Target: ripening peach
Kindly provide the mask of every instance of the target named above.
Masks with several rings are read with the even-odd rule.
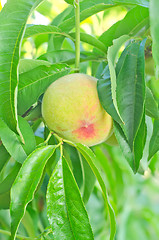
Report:
[[[79,73],[75,73],[60,78],[51,84],[46,91],[43,98],[42,107],[42,114],[43,118],[49,129],[54,131],[60,136],[65,139],[69,140],[73,142],[79,142],[89,146],[92,146],[100,143],[106,140],[108,137],[112,127],[112,119],[110,116],[102,107],[99,100],[97,90],[97,79],[88,75]]]

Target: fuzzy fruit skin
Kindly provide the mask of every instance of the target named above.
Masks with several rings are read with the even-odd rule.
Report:
[[[79,142],[88,146],[92,146],[100,143],[105,141],[108,137],[110,133],[112,126],[112,119],[110,116],[102,107],[99,100],[97,90],[97,79],[87,75],[79,73],[75,73],[61,77],[50,85],[46,91],[43,98],[42,105],[42,115],[46,124],[50,129],[54,131],[60,136],[65,139],[69,140],[73,142]]]

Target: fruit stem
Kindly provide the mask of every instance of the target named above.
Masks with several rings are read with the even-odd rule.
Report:
[[[60,142],[64,140],[55,133],[52,134],[56,137],[55,138]]]
[[[75,24],[76,28],[75,41],[75,50],[76,54],[75,61],[75,68],[78,69],[74,72],[78,73],[79,72],[80,58],[80,9],[79,0],[75,0],[74,2],[75,10]]]
[[[53,133],[50,131],[47,137],[47,139],[43,142],[47,144]]]

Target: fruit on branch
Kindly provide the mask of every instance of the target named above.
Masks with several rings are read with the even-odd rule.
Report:
[[[65,139],[69,140],[73,142],[79,142],[89,146],[92,146],[100,143],[104,141],[108,138],[112,128],[112,119],[110,116],[102,107],[99,100],[97,90],[97,79],[88,75],[79,73],[75,73],[73,74],[67,75],[60,78],[51,84],[46,91],[43,98],[42,105],[42,114],[43,118],[49,129],[54,131],[60,136]]]

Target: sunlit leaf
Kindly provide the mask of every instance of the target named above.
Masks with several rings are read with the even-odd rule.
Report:
[[[24,31],[27,20],[30,14],[35,8],[42,0],[28,0],[27,2],[24,0],[9,0],[4,6],[0,14],[0,47],[1,51],[0,58],[0,82],[1,86],[0,91],[0,116],[7,124],[12,130],[16,132],[20,132],[17,122],[17,105],[16,105],[18,78],[18,68],[20,49]]]
[[[159,110],[157,104],[151,91],[147,86],[146,89],[146,97],[145,102],[146,114],[151,117],[157,119],[159,119]]]
[[[21,166],[21,164],[17,162],[12,168],[11,172],[9,172],[7,176],[5,178],[0,184],[0,194],[3,194],[9,191],[18,173]]]
[[[86,146],[79,143],[73,143],[66,141],[71,145],[75,147],[76,147],[86,160],[90,166],[96,177],[102,190],[102,191],[104,198],[105,204],[106,204],[110,219],[110,231],[111,229],[110,236],[110,240],[113,240],[115,235],[116,229],[116,224],[114,210],[113,210],[111,205],[110,205],[105,184],[101,176],[101,172],[100,174],[101,169],[99,169],[98,162],[98,161],[95,155],[91,149]]]
[[[19,63],[19,74],[30,71],[31,70],[37,67],[45,65],[43,66],[46,66],[50,67],[50,65],[52,64],[47,61],[34,59],[21,59]]]
[[[118,38],[123,35],[135,36],[147,23],[148,26],[149,20],[149,12],[148,8],[138,6],[133,8],[129,11],[128,12],[124,18],[113,25],[99,37],[99,40],[105,44],[105,46],[109,47],[110,46],[113,44],[113,40]]]
[[[28,155],[35,150],[36,144],[35,137],[32,129],[27,121],[23,118],[19,116],[18,119],[19,117],[19,126],[24,138],[25,144],[22,145],[22,146],[26,153]]]
[[[63,0],[69,4],[73,5],[74,1],[75,0]]]
[[[97,87],[99,99],[101,104],[102,104],[103,107],[110,116],[116,121],[120,123],[122,123],[122,122],[114,106],[112,98],[111,87],[111,82],[110,78],[105,79],[103,78],[104,79],[99,79],[97,83]]]
[[[159,78],[159,54],[158,56],[159,48],[159,44],[158,46],[159,38],[159,34],[158,30],[159,22],[159,16],[158,12],[159,6],[159,1],[157,0],[151,0],[150,3],[150,25],[152,40],[152,51],[153,57],[155,61],[156,67],[156,77]]]
[[[96,182],[96,178],[91,168],[83,156],[81,158],[83,174],[83,200],[85,204],[87,203],[94,188],[95,182]]]
[[[58,240],[59,239],[67,240],[69,238],[70,240],[75,238],[80,239],[94,239],[91,227],[89,221],[88,216],[81,197],[78,187],[70,168],[65,158],[59,159],[59,161],[50,179],[47,192],[47,197],[48,215],[49,221],[51,225],[54,238]]]
[[[49,67],[47,66],[40,66],[22,74],[20,74],[20,78],[18,96],[18,114],[22,114],[31,107],[31,105],[35,103],[38,99],[41,94],[45,92],[46,88],[53,82],[59,78],[69,73],[71,69],[65,64],[54,64]]]
[[[115,135],[117,139],[124,156],[126,156],[125,157],[133,171],[136,173],[139,167],[140,161],[143,155],[143,151],[145,146],[146,136],[147,131],[145,121],[145,115],[143,115],[143,118],[139,128],[133,144],[133,149],[131,149],[127,139],[122,129],[118,123],[114,121],[114,125]]]
[[[7,162],[9,160],[10,156],[6,149],[5,149],[4,145],[1,144],[0,147],[0,173],[1,171]]]
[[[4,122],[4,121],[0,119],[0,137],[6,149],[9,153],[17,162],[21,163],[25,160],[27,156],[18,137]]]
[[[11,219],[11,240],[15,240],[15,235],[20,222],[25,212],[26,207],[29,202],[33,199],[34,195],[34,193],[39,183],[42,176],[43,171],[48,159],[50,158],[54,151],[56,146],[50,146],[52,145],[48,146],[45,146],[35,150],[32,154],[30,154],[23,164],[21,168],[11,189],[11,203],[10,207]]]
[[[117,107],[116,90],[117,86],[116,77],[116,70],[115,72],[116,63],[118,56],[119,51],[121,47],[129,38],[129,36],[123,35],[118,39],[113,41],[113,46],[111,46],[108,50],[108,64],[110,73],[111,85],[112,98],[115,109],[118,115],[118,119],[119,117],[121,122],[122,121],[123,123],[123,120],[119,112],[118,105]]]
[[[148,159],[151,159],[155,153],[159,150],[159,120],[155,120],[153,126],[153,133],[150,141],[149,148],[149,155]]]
[[[119,65],[122,61],[122,67],[121,67],[117,76],[117,86],[116,91],[117,103],[119,111],[124,123],[122,127],[123,129],[131,149],[133,149],[133,143],[135,138],[143,116],[145,99],[145,89],[144,66],[144,52],[145,40],[140,43],[138,42],[132,42],[124,51],[124,60],[119,58]]]

